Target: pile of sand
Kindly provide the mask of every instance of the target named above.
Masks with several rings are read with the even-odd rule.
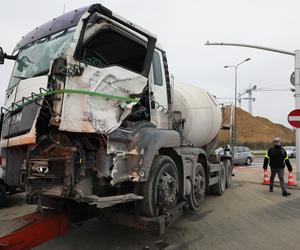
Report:
[[[294,131],[280,124],[276,124],[265,118],[257,116],[254,116],[247,112],[237,107],[237,142],[241,144],[244,143],[270,143],[274,137],[280,137],[284,144],[293,144],[295,137]],[[219,137],[219,142],[229,142],[230,134],[229,130],[221,130]],[[225,108],[223,115],[223,123],[229,123],[229,107]]]

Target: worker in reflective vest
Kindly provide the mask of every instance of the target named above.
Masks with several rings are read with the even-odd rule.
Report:
[[[268,164],[269,163],[271,170],[270,182],[269,191],[273,192],[274,179],[277,173],[278,178],[279,178],[283,196],[287,196],[291,194],[286,191],[284,180],[284,172],[285,164],[287,167],[289,172],[292,172],[292,167],[288,158],[287,152],[281,146],[281,142],[280,138],[274,138],[273,141],[274,146],[268,149],[264,159],[264,163],[263,166],[264,170],[267,170]]]

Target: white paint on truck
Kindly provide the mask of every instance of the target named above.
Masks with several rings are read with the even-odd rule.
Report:
[[[122,122],[131,112],[132,107],[134,103],[127,104],[124,100],[109,99],[93,96],[84,95],[64,94],[61,122],[59,129],[65,131],[95,133],[102,133],[106,134],[111,132],[118,128]],[[65,85],[65,89],[72,89],[89,91],[116,96],[127,97],[133,94],[140,94],[147,83],[147,79],[138,74],[118,66],[112,66],[104,68],[97,68],[89,65],[86,66],[82,75],[77,77],[68,78]]]
[[[185,120],[183,130],[183,134],[188,140],[192,142],[195,147],[202,147],[206,145],[212,141],[219,133],[222,121],[222,117],[221,110],[216,101],[215,98],[208,93],[204,90],[196,86],[189,84],[175,83],[174,88],[174,99],[172,107],[173,111],[181,111],[181,118]]]

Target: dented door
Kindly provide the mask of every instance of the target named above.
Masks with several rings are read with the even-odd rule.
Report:
[[[89,21],[82,40],[79,36],[79,31],[77,31],[77,36],[67,55],[67,63],[69,68],[75,65],[79,67],[81,72],[80,75],[71,75],[67,76],[65,84],[65,89],[78,90],[85,91],[85,93],[77,94],[64,94],[60,126],[59,129],[65,131],[108,134],[118,128],[122,122],[131,112],[133,106],[138,103],[141,94],[145,89],[147,84],[149,71],[145,73],[145,68],[150,69],[150,65],[149,58],[152,59],[154,47],[149,48],[147,41],[140,36],[137,36],[127,28],[123,28],[110,22],[108,18],[104,18],[100,15],[96,17],[92,15],[92,20],[98,20],[93,23]],[[75,60],[71,50],[75,51]],[[96,96],[92,95],[91,92],[99,94]]]
[[[133,94],[138,94],[142,92],[147,83],[147,78],[130,71],[117,66],[114,66],[101,69],[93,66],[86,66],[82,75],[78,77],[69,77],[66,82],[65,87],[67,89],[87,90],[88,91],[111,95],[116,98],[106,98],[99,96],[93,96],[81,94],[64,94],[61,122],[60,125],[60,130],[63,130],[75,132],[102,133],[107,134],[113,131],[120,126],[121,123],[131,111],[132,107],[137,102],[128,102],[122,98],[130,97]]]

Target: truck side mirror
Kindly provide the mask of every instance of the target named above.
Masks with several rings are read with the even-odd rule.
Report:
[[[4,54],[2,47],[0,47],[0,64],[4,64],[4,57],[5,59]]]

